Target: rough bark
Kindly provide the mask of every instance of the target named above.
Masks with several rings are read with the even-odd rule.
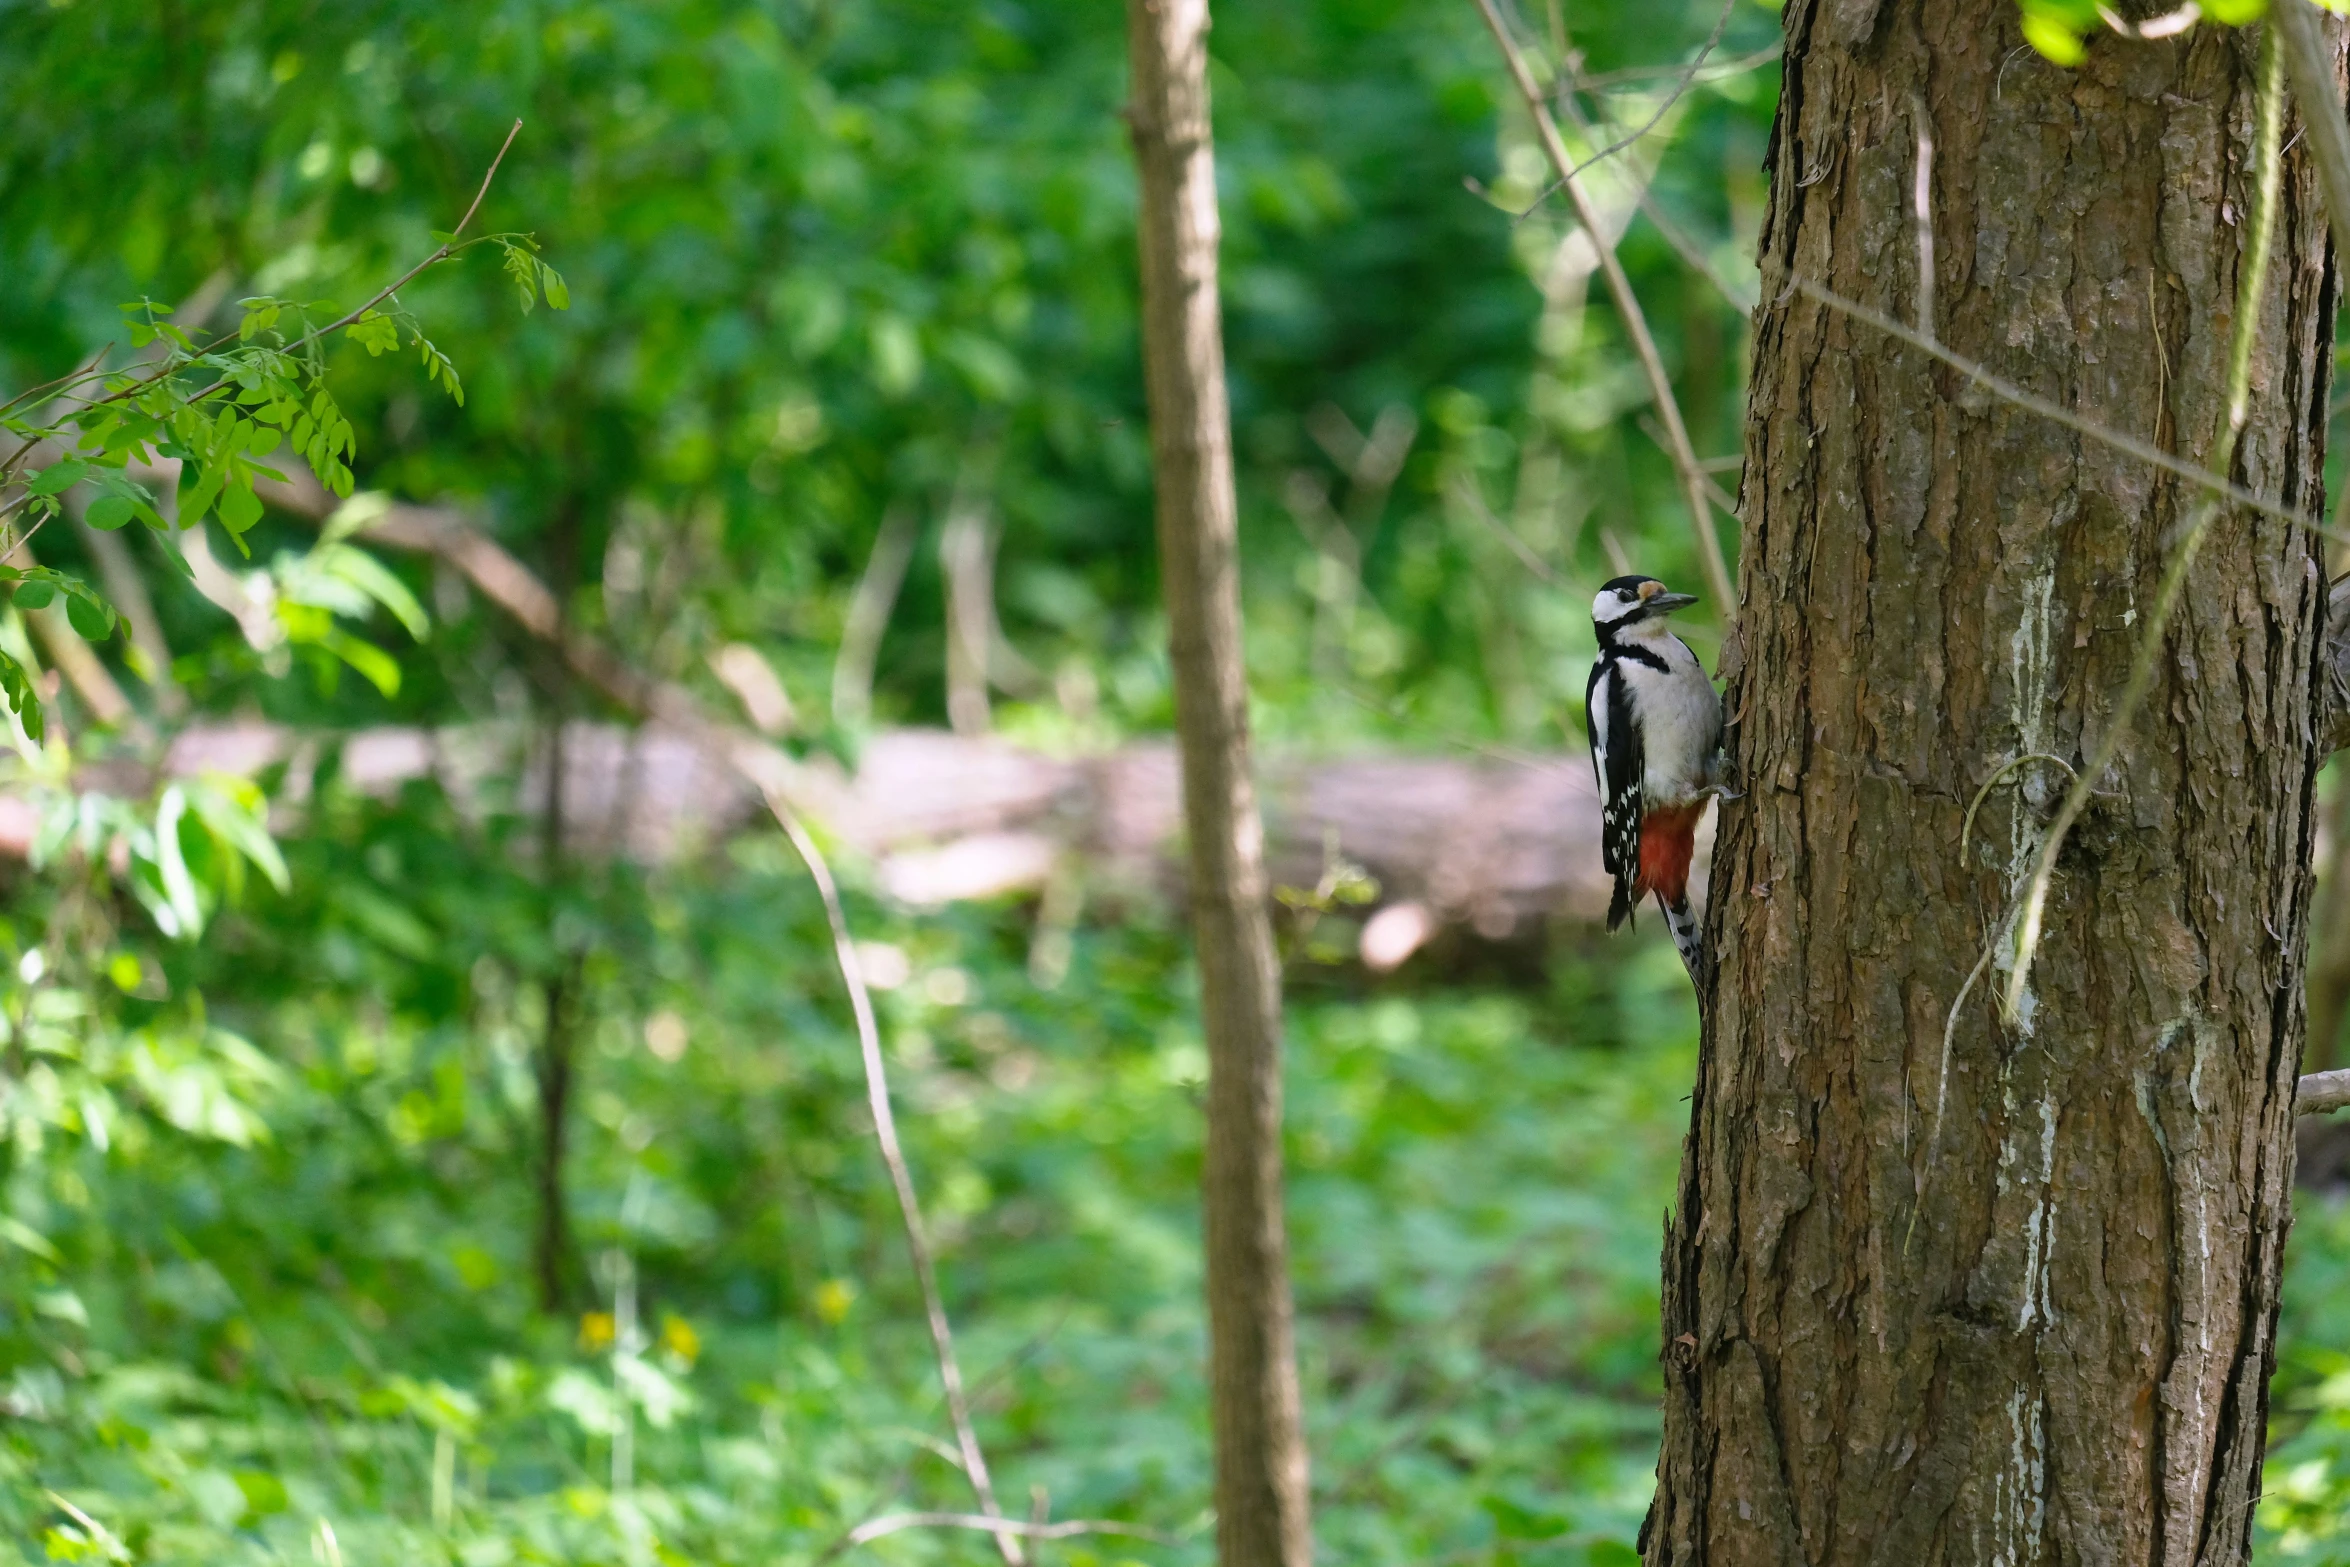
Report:
[[[1745,797],[1724,812],[1714,863],[1706,1032],[1690,1137],[1665,1255],[1665,1441],[1644,1553],[1654,1563],[2241,1562],[2249,1551],[2288,1197],[2320,738],[2326,584],[2310,537],[2240,510],[2217,521],[2170,628],[2152,694],[2061,861],[2029,997],[2012,1027],[1995,1016],[1998,964],[1966,984],[2014,904],[2064,775],[2031,762],[1987,794],[1968,845],[1961,824],[1977,791],[2010,758],[2046,752],[2077,766],[2111,719],[2173,532],[2195,502],[2177,484],[1963,383],[1784,284],[1790,270],[1907,320],[1919,296],[1911,201],[1917,101],[1933,126],[1937,329],[1953,347],[2042,394],[2200,463],[2225,427],[2225,365],[2250,194],[2258,35],[2205,27],[2166,43],[2099,39],[2078,71],[2060,71],[2021,46],[2013,0],[1800,0],[1791,4],[1748,420],[1740,648],[1728,695]],[[2290,154],[2236,480],[2298,508],[2317,504],[2334,303],[2322,210],[2304,148]]]
[[[1268,915],[1262,834],[1251,777],[1237,574],[1237,523],[1217,281],[1219,234],[1206,71],[1207,0],[1128,0],[1132,131],[1140,176],[1140,242],[1144,355],[1156,485],[1156,520],[1170,637],[1202,1012],[1209,1062],[1204,1201],[1218,1556],[1225,1567],[1302,1567],[1311,1559],[1306,1458],[1295,1367],[1282,1190],[1279,974]]]

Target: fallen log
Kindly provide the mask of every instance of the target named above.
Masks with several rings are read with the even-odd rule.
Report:
[[[1465,927],[1486,941],[1506,940],[1552,918],[1597,920],[1609,901],[1599,856],[1597,800],[1587,758],[1559,753],[1515,759],[1370,754],[1321,759],[1275,755],[1262,765],[1269,859],[1277,886],[1313,889],[1339,861],[1361,867],[1379,887],[1366,913],[1391,911],[1365,957],[1391,968],[1442,927]],[[1054,756],[996,739],[909,728],[872,736],[852,773],[828,761],[802,763],[794,784],[804,808],[892,899],[914,908],[1033,892],[1066,872],[1093,886],[1181,896],[1178,777],[1172,744],[1151,739],[1096,756]],[[336,735],[246,722],[189,726],[171,742],[160,767],[165,776],[252,775],[282,764],[281,827],[293,830],[328,761],[344,787],[385,799],[412,781],[433,781],[468,819],[537,815],[547,797],[546,732],[521,726],[383,727]],[[764,816],[758,792],[700,729],[578,721],[566,726],[562,745],[565,834],[573,851],[659,864],[697,856]],[[22,855],[38,818],[28,798],[0,799],[0,850]],[[131,795],[154,782],[121,768],[94,774],[85,785]]]

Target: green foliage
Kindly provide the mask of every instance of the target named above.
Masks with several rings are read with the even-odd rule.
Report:
[[[16,485],[14,499],[0,503],[0,558],[10,555],[41,526],[63,514],[68,494],[85,483],[95,491],[85,513],[90,526],[111,532],[135,517],[159,532],[196,526],[214,514],[241,551],[264,507],[255,484],[287,477],[266,461],[283,443],[339,498],[352,496],[356,431],[334,398],[320,344],[340,332],[375,357],[398,348],[404,329],[428,376],[462,406],[463,392],[455,367],[396,302],[388,288],[371,304],[323,325],[312,325],[309,307],[264,294],[241,299],[237,331],[203,343],[166,319],[173,311],[146,299],[121,307],[133,348],[149,350],[144,359],[110,372],[100,367],[106,351],[78,372],[40,384],[0,405],[0,424],[19,442],[0,464],[0,496]],[[21,612],[41,611],[62,589],[70,628],[93,642],[112,634],[118,612],[77,578],[44,568],[0,567],[0,581],[16,583],[10,602]],[[397,669],[376,649],[297,609],[332,610],[337,604],[289,596],[281,607],[293,640],[324,646],[389,694],[397,690]],[[527,235],[498,234],[463,244],[452,234],[410,276],[477,244],[497,245],[523,288],[526,313],[542,293],[559,310],[569,301],[562,281]],[[344,544],[306,568],[305,581],[335,579],[390,608],[419,636],[423,617],[404,587]],[[39,698],[24,663],[0,649],[0,691],[25,734],[37,743],[45,732]],[[162,459],[183,464],[170,523],[129,472]],[[34,469],[44,452],[70,452]]]
[[[630,1257],[644,1339],[616,1341],[610,1269],[581,1266],[568,1319],[536,1317],[525,1262],[531,1042],[543,1026],[543,979],[567,961],[548,947],[543,888],[482,858],[502,828],[328,790],[314,832],[288,841],[290,894],[219,917],[207,942],[140,951],[153,979],[110,1005],[156,1064],[112,1077],[103,1142],[59,1123],[7,1187],[29,1243],[0,1294],[10,1420],[0,1456],[0,1535],[28,1541],[78,1525],[50,1489],[153,1563],[275,1561],[331,1536],[346,1560],[808,1560],[853,1523],[895,1507],[968,1505],[958,1473],[926,1451],[939,1411],[918,1308],[871,1140],[843,1111],[859,1097],[855,1047],[814,898],[780,840],[748,840],[721,865],[646,881],[615,871],[565,888],[557,926],[580,946],[593,1017],[572,1187],[585,1258]],[[1300,970],[1289,1151],[1325,1548],[1347,1561],[1619,1561],[1642,1509],[1654,1435],[1654,1219],[1672,1188],[1692,1029],[1669,949],[1600,970],[1562,949],[1557,991],[1358,989]],[[990,1451],[1008,1495],[1044,1485],[1057,1515],[1127,1517],[1179,1538],[1095,1548],[1096,1561],[1206,1560],[1195,1191],[1201,1052],[1182,942],[1150,918],[1080,934],[1065,980],[1045,991],[1028,976],[1020,909],[911,920],[859,899],[852,913],[868,942],[894,946],[903,980],[880,997],[893,1065]],[[971,1539],[910,1534],[876,1551],[905,1560],[976,1560]],[[170,1017],[198,1018],[270,1052],[171,1034]],[[636,1444],[634,1485],[614,1486],[612,1446],[625,1418]]]
[[[539,733],[594,703],[451,574],[363,547],[394,496],[455,506],[548,581],[567,625],[723,705],[710,655],[748,642],[778,673],[810,752],[855,753],[824,716],[857,583],[893,516],[915,541],[876,659],[877,722],[942,719],[949,520],[981,518],[1003,630],[1001,729],[1076,752],[1165,728],[1171,708],[1154,576],[1118,13],[1080,0],[977,6],[394,0],[372,5],[76,3],[0,9],[0,355],[17,442],[53,430],[16,504],[49,563],[5,576],[20,612],[63,611],[141,706],[114,734],[66,695],[48,740],[22,616],[0,616],[0,683],[28,731],[0,782],[37,808],[32,860],[0,875],[0,1536],[28,1562],[810,1562],[876,1512],[970,1502],[943,1458],[936,1387],[816,903],[783,846],[761,834],[654,871],[569,856],[529,813],[527,776],[375,793],[337,754],[350,730]],[[1692,545],[1616,322],[1593,299],[1543,167],[1471,7],[1448,0],[1309,0],[1220,10],[1215,61],[1228,332],[1257,715],[1270,744],[1553,745],[1579,721],[1589,593],[1619,547],[1675,581],[1694,576]],[[1561,944],[1525,975],[1361,977],[1338,964],[1371,889],[1337,844],[1315,887],[1284,889],[1296,1252],[1323,1547],[1338,1562],[1626,1563],[1655,1446],[1655,1222],[1671,1194],[1693,1031],[1669,948]],[[1032,963],[1041,916],[1018,904],[920,917],[855,891],[852,917],[904,974],[880,1000],[902,1111],[1001,1489],[1172,1537],[1056,1546],[1070,1563],[1204,1562],[1208,1487],[1194,1189],[1202,1056],[1182,943],[1148,899],[1096,889],[1065,966]],[[1670,107],[1657,68],[1707,35],[1717,5],[1568,7],[1595,114],[1658,130],[1593,176],[1615,204],[1640,180],[1734,287],[1752,288],[1775,23],[1740,6],[1720,60]],[[1744,320],[1645,223],[1621,240],[1704,455],[1735,449]],[[537,1313],[528,1254],[551,997],[577,1030],[564,1312]],[[259,714],[301,734],[304,756],[106,795],[77,766],[147,779],[172,726],[165,691],[210,721]],[[146,562],[168,668],[139,665],[71,506]],[[498,258],[381,288],[434,253],[515,114],[527,121],[482,209]],[[243,609],[224,615],[162,530],[209,518],[239,544]],[[298,454],[344,502],[322,531],[268,511],[253,481]],[[859,1554],[906,1562],[987,1560],[977,1537],[910,1530]],[[2285,1359],[2346,1337],[2318,1296],[2300,1296]],[[2320,1539],[2333,1470],[2270,1527]],[[170,497],[135,476],[144,453],[187,465]],[[2297,1278],[2350,1247],[2304,1226]],[[2331,1452],[2312,1415],[2293,1463]]]
[[[2258,1517],[2264,1561],[2323,1567],[2350,1563],[2350,1353],[2350,1329],[2342,1310],[2345,1285],[2350,1283],[2350,1204],[2338,1193],[2324,1194],[2296,1193],[2295,1220],[2272,1398],[2271,1447]]]
[[[2088,39],[2108,30],[2114,12],[2096,0],[2019,0],[2023,36],[2041,55],[2059,66],[2078,66],[2086,57]],[[2270,0],[2201,0],[2201,4],[2175,12],[2190,27],[2199,19],[2227,26],[2249,26],[2263,19]],[[2316,4],[2338,13],[2345,9],[2344,0],[2311,0]]]

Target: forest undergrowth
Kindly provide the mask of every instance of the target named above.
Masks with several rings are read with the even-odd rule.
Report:
[[[289,849],[295,894],[226,917],[131,1014],[201,1011],[207,981],[235,972],[238,1006],[203,1015],[212,1049],[151,1068],[108,1140],[20,1165],[18,1208],[44,1217],[11,1277],[3,1527],[30,1559],[108,1559],[110,1538],[144,1563],[821,1561],[861,1522],[908,1510],[968,1511],[894,1210],[863,1111],[854,1037],[821,941],[821,910],[778,838],[747,839],[705,870],[580,883],[566,917],[595,933],[569,1193],[576,1243],[562,1316],[534,1310],[531,1046],[546,1022],[537,990],[511,981],[544,928],[529,884],[488,882],[407,809],[349,808]],[[1657,1229],[1677,1159],[1695,1027],[1669,947],[1576,941],[1552,953],[1548,986],[1382,982],[1300,960],[1293,983],[1289,1141],[1303,1339],[1323,1548],[1347,1562],[1627,1561],[1653,1464]],[[944,1279],[996,1484],[1016,1511],[1129,1522],[1145,1533],[1038,1545],[1044,1561],[1209,1561],[1196,1206],[1201,1051],[1179,932],[1146,909],[1080,932],[1065,978],[1046,990],[1029,975],[1030,910],[1009,906],[916,917],[859,900],[905,1132],[941,1244]],[[855,1548],[868,1560],[981,1561],[993,1553],[979,1533],[913,1529]],[[302,875],[330,855],[367,875]]]

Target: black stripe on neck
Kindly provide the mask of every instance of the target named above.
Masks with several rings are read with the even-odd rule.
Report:
[[[1602,650],[1602,661],[1627,661],[1640,664],[1659,672],[1670,673],[1670,664],[1662,655],[1646,647],[1630,641],[1610,641]]]

